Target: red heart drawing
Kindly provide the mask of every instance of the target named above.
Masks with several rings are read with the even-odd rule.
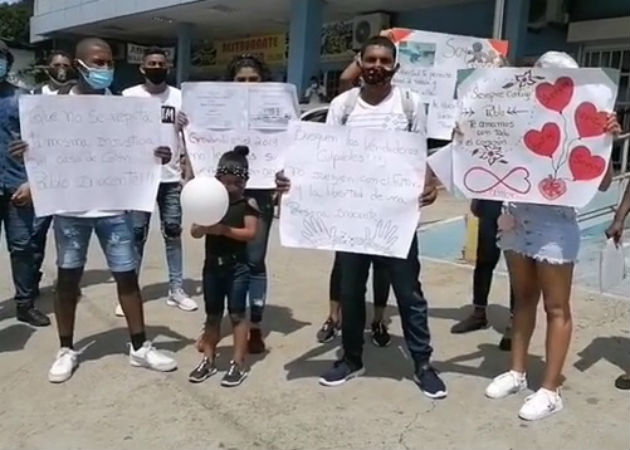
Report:
[[[538,186],[541,193],[547,200],[553,201],[559,198],[565,194],[567,190],[567,186],[564,180],[554,178],[550,175],[541,181]]]
[[[574,83],[572,79],[567,77],[559,77],[554,84],[548,83],[547,82],[539,84],[536,88],[536,97],[541,104],[547,108],[561,113],[570,102],[572,98],[574,89]]]
[[[524,143],[530,150],[539,155],[551,158],[559,147],[561,134],[560,128],[556,123],[550,122],[544,125],[541,131],[535,130],[531,130],[526,133],[524,137]]]
[[[575,181],[586,181],[595,179],[604,173],[606,167],[606,163],[605,159],[597,155],[592,155],[591,150],[584,146],[578,146],[571,151],[569,159],[569,167],[573,176]]]
[[[587,138],[601,135],[605,133],[608,114],[605,112],[598,111],[595,105],[589,102],[582,102],[576,110],[575,117],[576,127],[581,138]]]

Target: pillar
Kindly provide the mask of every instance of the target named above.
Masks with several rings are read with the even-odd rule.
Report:
[[[192,43],[193,25],[189,23],[180,23],[177,30],[176,77],[177,86],[180,87],[182,82],[188,81],[189,77],[192,52],[191,51]]]
[[[289,55],[287,77],[288,82],[296,86],[299,98],[302,97],[311,77],[319,75],[319,68],[321,48],[321,35],[324,0],[292,0],[289,39]]]
[[[510,48],[509,55],[510,62],[514,65],[518,65],[520,60],[526,53],[527,26],[529,15],[530,0],[505,0],[504,33],[503,38],[509,41]]]

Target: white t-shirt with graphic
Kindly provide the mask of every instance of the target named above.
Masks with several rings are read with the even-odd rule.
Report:
[[[175,129],[175,124],[177,112],[181,110],[182,100],[181,91],[174,87],[168,86],[162,93],[156,94],[152,94],[147,91],[144,84],[125,89],[121,94],[126,97],[135,97],[156,98],[160,100],[162,107],[162,121],[161,140],[160,145],[166,146],[171,149],[172,155],[170,162],[162,167],[162,172],[161,181],[169,183],[172,182],[180,182],[182,173],[180,159],[181,156],[182,142],[181,138]]]
[[[404,109],[403,95],[406,95],[401,88],[394,87],[386,98],[377,105],[372,105],[364,101],[359,94],[355,105],[347,119],[346,126],[359,128],[380,129],[404,131],[408,130],[409,121]],[[412,121],[411,132],[416,132],[426,134],[427,124],[427,118],[424,105],[419,94],[409,91],[411,102],[414,106]],[[332,125],[343,125],[342,122],[349,96],[357,92],[347,91],[338,96],[331,102],[326,123]]]

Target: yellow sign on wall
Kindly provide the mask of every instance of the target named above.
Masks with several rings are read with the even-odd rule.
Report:
[[[215,42],[214,47],[216,51],[216,60],[215,64],[224,65],[229,63],[234,57],[244,54],[251,54],[263,60],[268,64],[276,64],[286,62],[287,56],[287,38],[285,33],[275,34]]]

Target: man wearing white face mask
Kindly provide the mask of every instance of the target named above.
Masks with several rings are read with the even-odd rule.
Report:
[[[79,353],[73,350],[75,313],[79,294],[79,286],[86,261],[89,243],[93,230],[98,237],[109,268],[116,282],[119,302],[127,320],[131,343],[129,359],[131,365],[165,372],[175,370],[177,364],[174,359],[158,351],[146,337],[142,302],[136,270],[137,258],[130,218],[124,211],[64,211],[54,215],[54,226],[57,251],[58,281],[55,302],[55,312],[60,344],[60,349],[49,372],[49,382],[60,383],[69,379],[78,365]],[[111,95],[109,88],[114,78],[113,59],[111,49],[105,41],[95,38],[87,38],[77,45],[75,65],[80,75],[76,85],[59,90],[59,95]],[[169,162],[171,155],[169,147],[158,147],[154,154],[165,164]],[[21,141],[13,150],[14,156],[22,156],[28,149],[28,145]]]

